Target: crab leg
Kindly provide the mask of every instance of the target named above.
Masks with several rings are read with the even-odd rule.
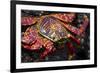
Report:
[[[40,59],[43,59],[44,58],[49,54],[55,50],[53,43],[54,42],[49,41],[51,40],[44,39],[43,48],[44,46],[45,50],[40,56]]]
[[[80,32],[83,33],[86,29],[89,23],[89,20],[87,16],[85,14],[83,18],[84,19],[83,23],[79,28]]]
[[[68,60],[71,60],[72,58],[75,54],[75,49],[72,43],[68,42],[66,44],[68,48],[68,53],[69,55]]]
[[[29,16],[27,17],[21,17],[21,25],[25,26],[35,24],[37,22],[37,18]]]
[[[82,25],[78,28],[73,26],[72,25],[63,23],[63,26],[70,31],[79,36],[85,31],[87,26],[88,26],[89,22],[89,20],[87,16],[85,14],[83,18],[84,20],[83,19],[83,24],[80,24]],[[73,13],[60,13],[56,14],[49,15],[52,16],[60,20],[68,23],[68,22],[72,22],[74,20],[75,16],[75,14]]]
[[[88,16],[84,16],[84,20],[82,26],[81,26],[78,28],[75,27],[71,25],[63,23],[62,25],[67,29],[75,34],[79,36],[85,31],[87,26],[88,26],[89,22],[88,18],[86,17]]]
[[[67,24],[62,23],[64,24],[62,25],[68,30],[72,32],[77,35],[80,35],[80,33],[79,29],[71,25]]]
[[[72,40],[78,44],[79,46],[80,42],[80,39],[75,38],[73,35],[69,34],[68,33],[67,38],[68,38]]]
[[[60,13],[56,14],[52,14],[49,16],[52,16],[58,19],[68,23],[68,22],[72,22],[75,17],[75,13]]]

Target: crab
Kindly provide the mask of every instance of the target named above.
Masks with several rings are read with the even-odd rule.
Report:
[[[87,15],[85,15],[83,16],[83,20],[81,26],[77,27],[76,27],[71,24],[74,19],[75,19],[76,15],[75,13],[54,13],[56,14],[51,14],[38,17],[28,16],[26,16],[21,18],[21,25],[24,26],[29,26],[24,33],[23,31],[22,34],[22,38],[21,43],[22,41],[22,47],[23,47],[28,50],[32,51],[36,51],[40,50],[40,48],[44,47],[45,49],[40,55],[40,59],[43,59],[48,55],[57,50],[58,49],[54,46],[54,42],[55,42],[59,40],[64,38],[73,40],[73,41],[79,45],[80,45],[80,38],[84,36],[85,31],[89,23],[89,19]],[[68,47],[69,51],[69,59],[73,59],[72,58],[75,54],[75,49],[72,43],[71,42],[67,42],[66,45]],[[77,39],[76,35],[79,36]],[[74,34],[71,34],[72,33]]]

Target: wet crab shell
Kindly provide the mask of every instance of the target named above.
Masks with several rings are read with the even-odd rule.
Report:
[[[40,21],[39,22],[39,33],[43,36],[54,42],[58,40],[63,38],[67,38],[68,31],[61,25],[63,23],[61,22],[57,19],[51,16],[44,16],[46,17],[41,17]]]

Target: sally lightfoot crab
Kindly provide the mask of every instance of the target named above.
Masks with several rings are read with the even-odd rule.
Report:
[[[85,37],[86,34],[85,33],[86,30],[89,25],[89,16],[88,18],[87,14],[80,14],[81,19],[78,18],[79,14],[75,13],[71,13],[67,12],[69,13],[52,13],[35,16],[32,16],[32,14],[28,16],[24,16],[24,14],[21,18],[21,25],[23,30],[23,26],[25,28],[23,32],[22,30],[22,38],[21,43],[22,41],[22,47],[27,50],[34,52],[36,52],[40,50],[42,49],[40,48],[44,48],[44,49],[39,55],[38,59],[34,60],[35,61],[40,61],[46,59],[48,55],[52,55],[54,53],[58,50],[63,50],[63,48],[66,48],[67,50],[67,56],[68,54],[67,59],[69,60],[74,59],[74,57],[76,54],[76,47],[75,45],[79,46],[80,46],[82,42],[81,39]],[[78,24],[79,22],[79,26],[75,26]],[[73,43],[75,43],[75,44],[74,44],[73,46]],[[77,23],[76,21],[77,18]]]

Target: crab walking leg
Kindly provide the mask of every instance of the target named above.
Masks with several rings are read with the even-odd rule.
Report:
[[[37,37],[38,37],[38,35],[36,31],[38,31],[34,29],[33,31],[32,27],[29,27],[29,29],[28,27],[24,33],[22,33],[22,40],[21,41],[26,44],[31,44],[35,42]]]
[[[80,42],[80,39],[75,38],[73,35],[69,34],[68,33],[67,38],[68,38],[72,40],[78,44],[79,46]]]
[[[25,26],[35,24],[37,22],[37,18],[30,16],[26,16],[28,17],[21,17],[21,25]]]
[[[77,35],[80,36],[81,33],[79,29],[69,24],[63,24],[65,23],[61,24],[67,29]]]
[[[72,43],[71,42],[67,42],[66,45],[68,49],[68,56],[69,54],[68,60],[71,60],[72,58],[75,54],[75,50],[76,50]]]
[[[49,15],[52,16],[58,19],[68,23],[68,22],[72,22],[73,21],[75,17],[75,13],[59,13],[57,14],[53,14]]]
[[[47,55],[55,51],[55,49],[53,44],[54,43],[49,40],[45,39],[44,38],[43,48],[44,46],[45,50],[40,56],[40,59],[44,59]]]
[[[83,20],[83,24],[80,24],[82,25],[78,28],[75,27],[69,24],[69,25],[64,23],[63,26],[67,28],[67,29],[75,34],[80,36],[86,29],[89,23],[89,19],[88,19],[87,15],[84,15]],[[75,17],[75,13],[60,13],[56,14],[49,15],[52,16],[60,20],[68,23],[68,22],[72,22],[76,16]]]
[[[40,55],[40,59],[44,59],[46,56],[55,51],[55,49],[53,48],[46,48],[44,52]]]
[[[79,28],[80,32],[83,33],[86,29],[89,24],[89,20],[87,16],[85,14],[83,18],[84,19],[83,23]]]
[[[81,36],[81,34],[85,31],[87,26],[88,26],[89,22],[88,18],[86,17],[88,16],[84,16],[84,20],[82,25],[78,28],[75,27],[69,24],[67,24],[63,23],[62,25],[67,29],[75,34],[79,36]]]

